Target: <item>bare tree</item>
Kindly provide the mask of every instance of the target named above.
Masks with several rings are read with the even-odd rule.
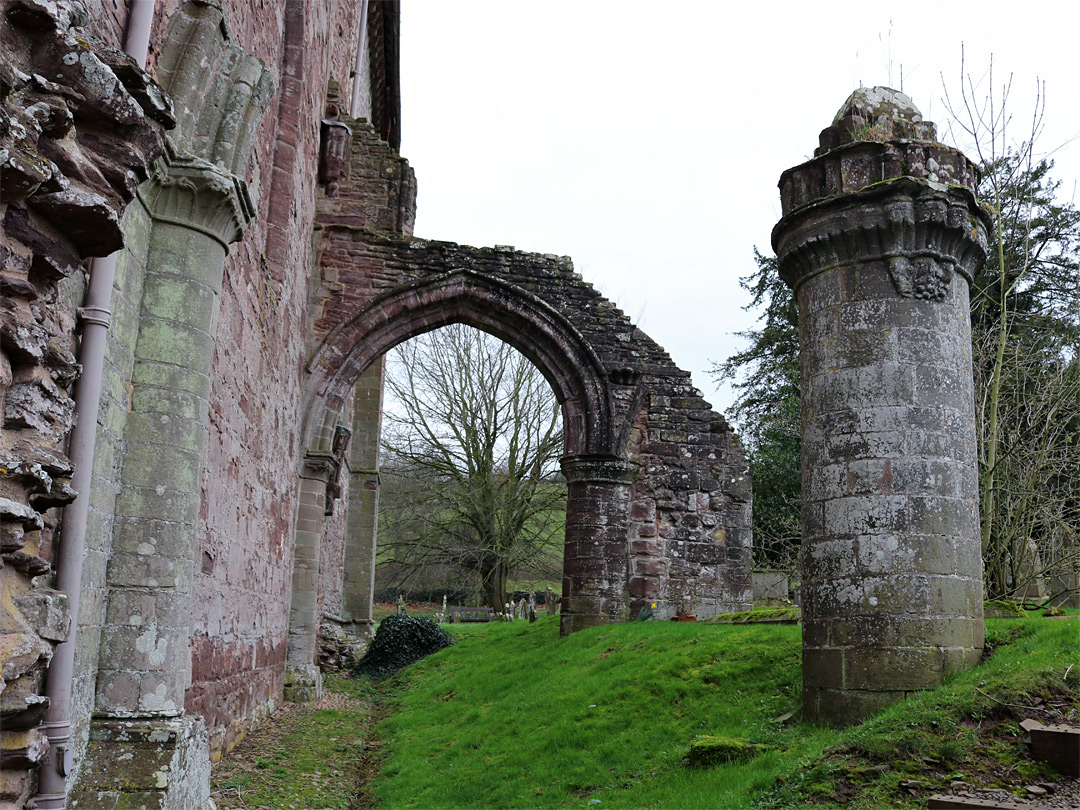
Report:
[[[468,572],[478,578],[487,603],[498,608],[506,602],[508,575],[516,568],[558,551],[565,519],[565,488],[557,464],[563,445],[560,411],[550,386],[537,369],[512,347],[481,331],[459,324],[433,331],[394,348],[388,359],[386,382],[389,403],[384,415],[383,446],[387,496],[380,501],[380,546],[397,565],[413,570],[432,565]]]
[[[1064,574],[1076,569],[1080,549],[1080,383],[1077,354],[1080,347],[1080,210],[1057,199],[1060,184],[1049,179],[1053,163],[1035,152],[1044,112],[1045,87],[1036,82],[1036,99],[1031,118],[1023,127],[1021,140],[1014,140],[1009,102],[1013,77],[996,88],[992,61],[985,77],[990,89],[984,93],[961,64],[960,102],[954,105],[946,92],[946,105],[966,148],[976,155],[982,175],[979,192],[992,217],[991,251],[986,271],[974,284],[972,299],[973,364],[976,375],[982,548],[989,597],[1023,596],[1035,580],[1047,573]]]

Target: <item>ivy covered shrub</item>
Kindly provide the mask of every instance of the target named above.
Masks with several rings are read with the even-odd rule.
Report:
[[[403,615],[393,615],[382,620],[366,653],[356,666],[354,673],[376,679],[381,679],[424,657],[453,644],[453,639],[432,620]]]

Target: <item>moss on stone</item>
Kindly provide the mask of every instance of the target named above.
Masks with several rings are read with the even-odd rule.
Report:
[[[783,623],[793,624],[798,622],[801,617],[801,609],[794,606],[788,607],[773,607],[757,608],[753,610],[729,613],[716,614],[706,621],[710,624]]]
[[[988,618],[1025,618],[1026,614],[1021,605],[1016,602],[1009,600],[993,600],[984,602],[984,615]]]
[[[709,767],[728,762],[742,762],[752,758],[770,747],[752,743],[732,737],[704,735],[698,737],[691,743],[689,751],[684,757],[684,762],[687,767]]]

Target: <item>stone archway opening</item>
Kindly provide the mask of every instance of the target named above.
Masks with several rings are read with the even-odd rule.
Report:
[[[287,680],[292,698],[305,699],[309,687],[317,692],[319,679],[312,659],[321,618],[320,590],[340,588],[339,612],[348,632],[362,636],[371,634],[380,475],[379,435],[382,429],[386,353],[411,339],[455,324],[474,328],[513,348],[542,376],[560,410],[562,427],[558,456],[567,485],[565,530],[562,542],[562,633],[627,617],[627,523],[632,465],[615,452],[615,433],[601,362],[569,322],[545,302],[468,271],[451,271],[419,284],[404,285],[377,301],[335,331],[351,343],[347,351],[334,351],[328,341],[311,366],[337,359],[309,406],[306,435],[308,444],[297,521],[289,649],[292,662]],[[349,488],[340,513],[333,504],[341,496],[343,479]],[[324,552],[338,556],[339,564],[325,565]]]
[[[565,523],[565,483],[558,464],[565,451],[561,410],[549,383],[533,364],[507,342],[459,322],[430,331],[395,346],[384,357],[385,391],[378,462],[378,507],[376,595],[393,602],[402,591],[437,603],[447,593],[452,605],[484,605],[502,611],[519,579],[540,582],[561,593]],[[352,399],[354,438],[366,431],[355,388]],[[369,504],[355,500],[350,487],[349,515]],[[345,550],[355,547],[357,538],[345,536]],[[347,568],[352,554],[344,554]]]

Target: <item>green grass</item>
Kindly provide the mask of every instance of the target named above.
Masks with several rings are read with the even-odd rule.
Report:
[[[771,624],[710,626],[690,623],[643,622],[597,628],[560,639],[556,617],[537,622],[454,627],[457,644],[411,667],[399,682],[396,705],[378,729],[387,756],[372,789],[377,806],[398,808],[549,807],[617,808],[800,807],[812,799],[827,806],[842,798],[852,807],[919,806],[919,800],[899,790],[899,781],[919,778],[930,788],[944,788],[955,773],[974,773],[971,757],[977,747],[971,718],[999,719],[1030,695],[1065,696],[1075,718],[1080,694],[1080,665],[1064,678],[1066,668],[1077,660],[1079,622],[1001,620],[988,622],[997,651],[988,662],[951,680],[946,686],[894,706],[859,727],[840,731],[796,723],[783,727],[774,718],[799,709],[800,627]],[[687,769],[681,761],[697,735],[718,735],[777,747],[751,760],[708,769]],[[985,760],[1015,760],[1019,755],[1019,734],[986,740]],[[892,763],[885,774],[865,771],[881,761]],[[936,757],[939,765],[931,766],[916,756]]]
[[[681,623],[644,622],[599,628],[559,639],[557,618],[535,623],[494,624],[459,635],[456,646],[419,663],[412,671],[398,708],[380,730],[390,752],[373,789],[379,804],[388,807],[577,807],[598,799],[600,808],[659,806],[667,807],[738,806],[749,791],[771,785],[779,764],[778,755],[769,753],[751,762],[708,771],[689,771],[680,764],[694,737],[708,733],[766,742],[775,734],[771,720],[798,707],[799,627],[774,626],[699,627]],[[827,732],[810,729],[795,742],[798,751],[808,754],[819,748]]]
[[[953,779],[1014,790],[1053,775],[1026,756],[1018,721],[1024,717],[1080,722],[1080,621],[1030,618],[987,622],[990,659],[937,689],[892,706],[860,726],[837,731],[775,720],[799,708],[800,627],[774,624],[714,625],[649,621],[598,628],[559,639],[557,617],[528,622],[453,625],[455,644],[380,684],[328,676],[327,689],[349,696],[328,708],[299,707],[288,712],[275,735],[258,731],[214,768],[214,796],[220,808],[489,808],[763,808],[844,807],[858,809],[925,806],[928,794],[945,789]],[[707,735],[760,744],[763,752],[748,761],[691,770],[683,762],[692,740]],[[376,712],[386,715],[372,737],[370,722]],[[357,799],[358,780],[364,783],[364,797]],[[904,787],[922,785],[913,796]]]

